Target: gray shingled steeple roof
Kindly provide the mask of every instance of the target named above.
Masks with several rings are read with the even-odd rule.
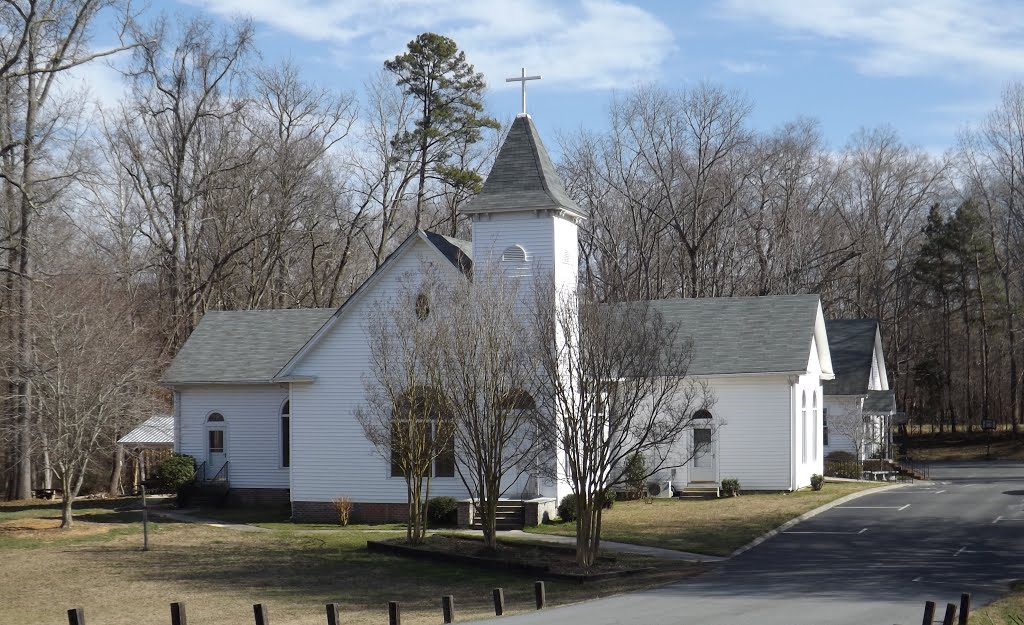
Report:
[[[513,122],[480,194],[467,203],[462,212],[468,214],[541,209],[564,209],[585,218],[588,214],[569,197],[531,119],[527,116],[518,116]]]

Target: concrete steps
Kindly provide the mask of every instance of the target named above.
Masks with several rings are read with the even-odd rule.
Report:
[[[500,531],[513,530],[522,530],[525,526],[525,506],[522,502],[514,501],[503,501],[498,504],[496,512],[496,529]],[[482,526],[479,522],[477,517],[471,527],[473,529],[482,530]]]
[[[677,496],[681,499],[716,499],[720,497],[720,488],[718,484],[710,482],[691,482],[681,490]]]

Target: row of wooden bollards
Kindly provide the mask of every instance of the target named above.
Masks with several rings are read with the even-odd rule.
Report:
[[[180,602],[170,603],[171,619],[171,625],[187,625],[187,614],[185,604]],[[443,623],[450,624],[454,622],[455,618],[454,595],[444,595],[441,600]],[[503,588],[496,588],[492,590],[495,616],[503,616],[505,609],[505,600]],[[535,604],[537,610],[544,609],[546,601],[546,590],[544,581],[536,581],[534,585]],[[253,608],[255,625],[270,625],[266,604],[255,604]],[[401,612],[399,602],[388,602],[389,625],[401,625]],[[337,603],[326,604],[326,615],[327,625],[339,625],[339,618],[340,610]],[[69,625],[85,625],[84,609],[80,608],[68,609],[68,619]]]
[[[959,608],[959,618],[957,618],[957,605],[948,602],[943,618],[940,622],[944,625],[967,625],[969,619],[971,602],[971,597],[970,593],[962,593]],[[931,601],[927,601],[925,605],[922,625],[934,625],[937,621],[935,620],[936,608],[935,602]]]

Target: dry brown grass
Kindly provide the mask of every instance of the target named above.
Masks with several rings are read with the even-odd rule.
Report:
[[[23,542],[16,547],[0,545],[0,588],[4,588],[0,625],[66,622],[66,608],[83,607],[89,621],[109,625],[169,622],[169,602],[185,601],[192,622],[222,625],[252,625],[252,603],[266,603],[274,625],[323,625],[324,603],[339,602],[348,625],[386,624],[388,599],[401,601],[404,621],[413,625],[440,622],[440,596],[455,594],[458,620],[491,616],[491,588],[504,587],[509,612],[532,610],[532,578],[462,566],[437,564],[368,553],[364,542],[394,535],[339,531],[313,535],[282,531],[251,533],[190,524],[160,523],[151,528],[151,552],[142,552],[137,522],[132,522],[130,534],[114,532],[77,543]],[[655,575],[583,586],[560,583],[548,583],[548,602],[557,605],[672,581],[695,570],[672,563]],[[17,522],[27,523],[23,510]]]
[[[947,433],[941,433],[920,435],[911,437],[908,442],[909,455],[917,460],[932,461],[981,460],[986,458],[989,450],[993,459],[1024,460],[1024,437],[1014,439],[1010,433],[1000,433],[990,436],[984,433]]]
[[[803,513],[848,494],[882,485],[852,482],[848,483],[827,483],[821,491],[802,490],[794,493],[746,494],[737,497],[708,500],[657,499],[650,504],[639,501],[617,502],[611,510],[604,511],[602,527],[602,540],[640,544],[692,552],[724,556],[764,533]],[[575,524],[568,523],[542,526],[528,531],[566,535],[575,535]]]
[[[1024,582],[1016,582],[1008,594],[993,603],[972,612],[969,621],[969,625],[1021,625],[1024,621]]]

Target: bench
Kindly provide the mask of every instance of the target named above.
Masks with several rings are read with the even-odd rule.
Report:
[[[33,492],[35,498],[40,499],[52,500],[56,498],[60,495],[61,491],[57,489],[49,489],[41,488],[39,489],[35,489]]]

